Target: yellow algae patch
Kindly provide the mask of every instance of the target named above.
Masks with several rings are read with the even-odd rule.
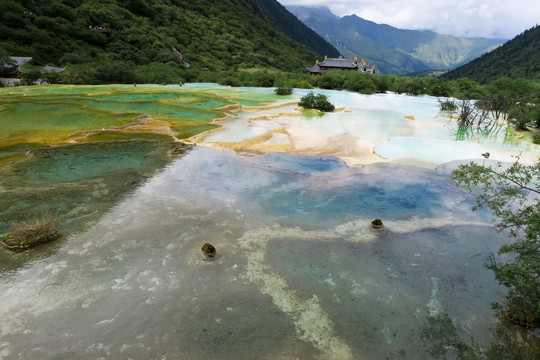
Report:
[[[195,135],[183,140],[187,143],[203,143],[205,138],[210,134],[217,132],[219,132],[225,130],[225,127],[221,123],[227,120],[234,118],[238,118],[239,116],[228,114],[227,116],[220,118],[215,119],[211,121],[211,124],[219,126],[218,128],[215,128]]]
[[[284,126],[291,137],[292,148],[291,152],[308,155],[327,156],[335,156],[341,158],[348,166],[356,166],[384,161],[384,159],[374,153],[374,145],[367,142],[346,134],[327,133],[319,129],[303,127],[290,127]]]
[[[290,148],[289,145],[277,144],[273,144],[265,143],[263,144],[258,144],[252,147],[250,150],[266,153],[267,152],[290,152]]]
[[[290,106],[297,105],[297,102],[280,102],[280,103],[269,105],[249,106],[243,106],[243,108],[247,111],[258,111],[263,110],[278,109],[278,108]]]
[[[249,138],[239,142],[207,142],[203,145],[219,149],[228,149],[238,151],[274,152],[293,152],[286,130],[282,128],[273,130],[269,130],[260,135]],[[218,128],[196,136],[189,139],[190,144],[191,143],[199,141],[204,141],[205,136],[211,133],[222,131],[225,129],[223,128]],[[272,139],[282,140],[272,144]]]
[[[243,109],[242,105],[238,104],[230,104],[216,109],[216,110],[225,111],[237,110],[241,110]]]
[[[166,104],[172,103],[172,104],[176,103],[181,104],[189,104],[206,101],[204,100],[206,99],[195,97],[180,97],[176,98],[163,99],[157,100],[161,103]]]
[[[100,129],[85,131],[80,131],[72,133],[68,137],[76,141],[92,135],[98,134],[102,132],[107,132],[136,133],[152,133],[156,134],[167,135],[177,140],[170,128],[170,124],[166,121],[158,120],[152,118],[147,115],[142,115],[132,119],[138,122],[116,127],[105,127]]]
[[[251,150],[254,145],[260,144],[266,142],[272,138],[272,131],[268,131],[260,135],[250,138],[244,140],[240,142],[218,142],[206,143],[213,147],[221,149],[242,150]]]

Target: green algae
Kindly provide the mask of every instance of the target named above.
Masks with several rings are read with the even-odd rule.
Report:
[[[21,221],[21,217],[30,218],[39,217],[44,214],[51,213],[58,214],[59,231],[67,234],[82,230],[98,219],[119,201],[168,164],[171,160],[187,151],[190,147],[177,143],[158,141],[115,141],[63,146],[32,150],[23,160],[11,163],[0,169],[0,234],[5,236],[13,225]]]
[[[93,134],[89,135],[77,141],[79,143],[91,142],[114,141],[138,140],[157,141],[171,141],[174,139],[169,135],[153,133],[130,133],[114,131],[103,131]]]
[[[37,149],[42,147],[46,147],[47,145],[39,143],[15,143],[10,145],[0,146],[0,166],[11,161],[17,160],[23,158],[25,153],[31,150]]]
[[[157,165],[160,167],[166,164],[159,160],[162,155],[157,149],[158,145],[151,142],[145,142],[141,141],[124,144],[117,142],[98,143],[93,146],[66,146],[33,150],[27,156],[25,162],[20,162],[11,167],[13,176],[18,183],[35,184],[81,181],[99,177],[111,172],[121,171],[130,169],[135,170],[153,168]]]
[[[75,141],[80,142],[105,141],[121,139],[147,139],[174,140],[172,136],[183,139],[217,127],[212,121],[226,116],[225,112],[218,109],[235,103],[226,96],[237,91],[228,88],[220,89],[220,93],[215,93],[212,89],[194,90],[161,86],[150,86],[146,85],[135,87],[128,85],[90,86],[75,86],[59,85],[10,88],[0,89],[0,125],[2,129],[0,136],[0,150],[10,149],[0,152],[0,166],[22,157],[27,150],[35,148],[32,144],[63,144]],[[144,127],[138,127],[138,118],[143,115],[159,122],[160,128],[155,130],[152,124]],[[88,132],[86,138],[73,140],[72,134]],[[163,134],[163,124],[168,124],[171,134]],[[127,132],[124,127],[134,125]]]
[[[190,147],[176,141],[219,127],[212,122],[238,110],[235,105],[240,103],[263,106],[275,101],[275,94],[215,86],[174,87],[151,85],[123,85],[89,86],[56,85],[7,88],[0,89],[0,219],[0,236],[7,236],[10,227],[24,219],[38,217],[46,213],[58,214],[59,231],[68,235],[85,228],[98,219],[114,205],[171,161],[185,152]]]
[[[76,131],[80,131],[98,129],[109,126],[121,126],[129,123],[137,113],[129,113],[117,114],[101,111],[71,103],[60,103],[39,101],[24,98],[6,102],[7,108],[0,112],[3,131],[0,137],[0,144],[9,144],[22,142],[35,143],[57,143],[64,142],[68,135]]]

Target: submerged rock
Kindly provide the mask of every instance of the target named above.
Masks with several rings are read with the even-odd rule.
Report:
[[[2,239],[2,244],[7,248],[11,250],[20,251],[33,247],[40,244],[58,239],[62,236],[58,231],[54,231],[49,233],[30,238],[23,241],[16,239],[10,234]]]
[[[376,219],[372,221],[371,224],[373,228],[378,229],[382,228],[383,226],[382,220],[378,219]]]
[[[173,155],[176,155],[184,152],[187,148],[188,147],[186,143],[180,142],[176,144],[175,144],[171,151]]]
[[[14,250],[23,250],[37,245],[46,242],[58,239],[62,235],[56,230],[57,220],[56,216],[48,215],[44,215],[28,222],[21,223],[13,227],[12,231],[4,238],[2,239],[2,243],[6,248]]]
[[[216,254],[216,250],[214,246],[208,243],[205,243],[202,247],[201,249],[205,255],[206,254],[209,257],[214,257]]]

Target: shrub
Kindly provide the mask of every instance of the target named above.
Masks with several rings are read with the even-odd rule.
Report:
[[[293,88],[289,86],[279,86],[281,87],[277,87],[274,91],[277,95],[288,95],[292,94]]]
[[[327,100],[327,96],[320,94],[315,95],[313,92],[309,92],[307,95],[303,96],[298,104],[303,107],[306,108],[316,109],[325,112],[332,112],[336,107]]]

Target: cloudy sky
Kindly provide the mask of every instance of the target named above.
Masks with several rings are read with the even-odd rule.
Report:
[[[435,31],[442,34],[449,34],[462,37],[482,37],[510,39],[528,29],[540,23],[540,1],[536,0],[469,0],[465,1],[421,0],[375,0],[371,1],[349,0],[277,0],[283,5],[328,6],[335,15],[342,16],[353,14],[380,24],[388,24],[398,28],[420,30],[426,29]]]

